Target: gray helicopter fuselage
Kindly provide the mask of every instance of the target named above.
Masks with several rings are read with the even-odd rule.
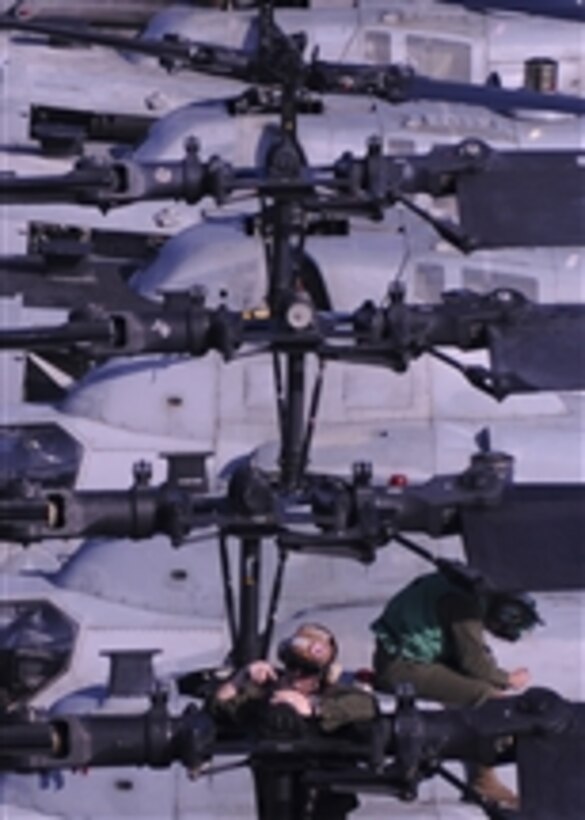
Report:
[[[308,162],[314,164],[331,163],[346,150],[362,155],[370,138],[377,138],[386,153],[413,154],[426,152],[435,145],[457,142],[465,138],[477,138],[504,150],[522,149],[531,150],[579,148],[585,146],[585,121],[580,117],[539,114],[506,117],[479,107],[445,103],[409,103],[396,107],[370,101],[325,98],[322,113],[304,114],[298,117],[298,136]],[[133,157],[142,161],[180,159],[184,154],[185,141],[190,137],[198,138],[203,158],[218,155],[235,164],[252,165],[263,161],[278,123],[278,115],[273,113],[233,113],[231,103],[216,101],[212,103],[195,103],[178,109],[160,119],[150,128],[148,136],[133,152]]]
[[[27,677],[23,674],[21,681],[27,701],[45,709],[71,692],[80,691],[107,683],[109,663],[103,652],[121,650],[152,650],[159,653],[154,661],[161,675],[168,670],[193,663],[204,666],[221,664],[226,638],[225,626],[221,618],[168,615],[154,609],[140,608],[67,589],[50,578],[27,578],[25,574],[3,573],[0,607],[0,646],[3,650],[17,648],[24,654],[41,644],[58,652],[59,662],[55,671],[49,663],[44,671],[37,669]]]

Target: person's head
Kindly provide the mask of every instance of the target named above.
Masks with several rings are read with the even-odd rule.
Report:
[[[304,691],[313,691],[324,683],[331,681],[334,676],[334,667],[338,652],[338,645],[335,637],[329,629],[321,624],[307,622],[299,625],[293,634],[279,643],[278,658],[284,666],[292,685]]]
[[[486,629],[495,636],[512,642],[517,641],[526,632],[543,623],[538,613],[535,600],[529,595],[525,593],[495,592],[490,592],[487,597],[485,613],[483,620]]]

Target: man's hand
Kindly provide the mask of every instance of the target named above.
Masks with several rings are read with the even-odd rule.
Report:
[[[529,670],[525,668],[519,668],[510,672],[508,676],[508,687],[514,690],[520,690],[525,688],[530,683],[531,677]]]
[[[290,689],[276,691],[270,700],[271,704],[285,704],[291,706],[297,713],[303,717],[310,717],[312,713],[312,706],[310,700],[303,694],[297,691]]]
[[[250,680],[259,685],[262,685],[270,681],[277,681],[277,674],[273,667],[269,662],[262,660],[258,660],[249,664],[246,669],[247,675]]]
[[[241,669],[228,681],[219,688],[215,695],[215,699],[220,702],[228,701],[234,698],[246,683],[246,681],[251,681],[258,685],[263,686],[268,682],[277,680],[277,675],[271,664],[263,660],[258,660]]]

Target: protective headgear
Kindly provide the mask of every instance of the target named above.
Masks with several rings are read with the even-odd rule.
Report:
[[[494,592],[489,595],[484,620],[485,627],[494,635],[512,642],[516,641],[521,637],[522,633],[533,628],[538,624],[544,624],[538,613],[535,600],[529,595],[525,593],[516,593]]]
[[[334,635],[328,628],[320,624],[312,623],[305,623],[300,625],[290,637],[280,642],[278,649],[278,658],[286,668],[303,672],[312,675],[318,674],[324,679],[328,677],[329,672],[338,654],[338,645]]]

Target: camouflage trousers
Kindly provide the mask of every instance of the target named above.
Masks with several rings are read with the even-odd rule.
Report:
[[[444,664],[438,663],[427,663],[404,659],[398,656],[392,657],[378,644],[374,656],[373,663],[375,675],[375,687],[378,691],[393,693],[398,684],[408,682],[412,684],[418,698],[434,701],[450,706],[475,706],[499,693],[489,682],[471,677]]]

